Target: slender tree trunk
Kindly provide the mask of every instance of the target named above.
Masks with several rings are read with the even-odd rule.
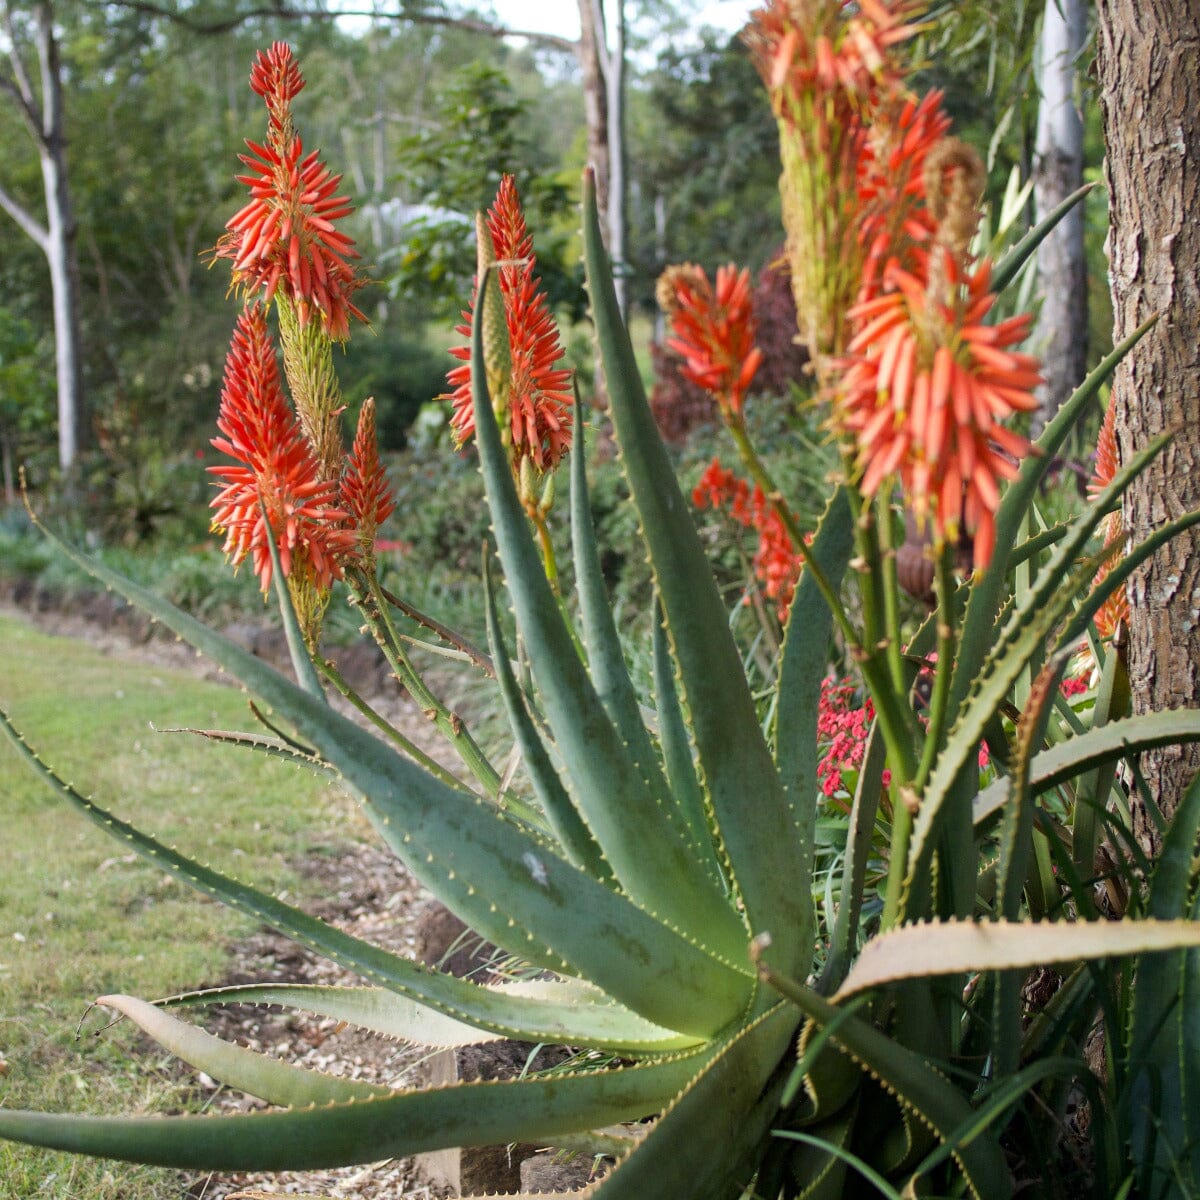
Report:
[[[1083,124],[1075,103],[1075,85],[1078,61],[1086,36],[1085,0],[1046,0],[1039,46],[1040,92],[1033,172],[1037,220],[1041,219],[1083,183]],[[1043,302],[1033,341],[1043,356],[1045,383],[1039,391],[1040,408],[1034,421],[1039,430],[1066,400],[1086,374],[1087,330],[1087,279],[1084,249],[1084,208],[1078,205],[1038,248],[1038,273]]]
[[[0,206],[44,251],[49,267],[54,311],[59,429],[59,461],[64,473],[71,473],[86,436],[81,365],[80,289],[76,255],[76,226],[70,198],[66,153],[64,95],[59,47],[54,32],[54,15],[51,0],[39,0],[34,9],[34,31],[40,80],[40,99],[35,93],[20,54],[20,46],[7,4],[1,8],[11,73],[0,77],[0,83],[16,104],[20,114],[37,147],[41,165],[46,215],[44,226],[0,187]]]
[[[626,161],[624,98],[626,65],[624,0],[616,0],[614,35],[610,44],[603,0],[579,0],[581,31],[579,54],[582,75],[589,160],[595,170],[598,216],[606,234],[607,248],[613,264],[618,302],[623,313],[626,306],[627,224],[626,211]]]
[[[1109,256],[1116,339],[1121,339],[1153,314],[1161,314],[1157,324],[1119,368],[1114,379],[1117,439],[1123,461],[1159,432],[1173,434],[1166,448],[1126,495],[1123,517],[1134,543],[1181,513],[1200,507],[1200,71],[1200,10],[1194,0],[1099,0],[1098,72],[1104,116],[1111,217]],[[1131,620],[1129,662],[1135,712],[1196,705],[1200,700],[1200,532],[1194,530],[1175,539],[1130,579]],[[1142,766],[1154,803],[1169,818],[1200,764],[1198,749],[1170,747],[1142,756]],[[1135,830],[1143,847],[1153,854],[1161,842],[1146,804],[1135,799]]]

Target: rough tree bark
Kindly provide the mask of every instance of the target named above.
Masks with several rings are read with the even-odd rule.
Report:
[[[58,43],[54,33],[54,15],[51,0],[38,0],[33,9],[33,32],[38,64],[40,95],[36,93],[20,52],[21,45],[8,3],[0,8],[10,69],[0,73],[0,90],[10,95],[37,148],[41,165],[46,213],[44,225],[0,186],[0,205],[44,253],[48,263],[52,288],[57,372],[59,461],[64,473],[71,472],[86,436],[81,366],[80,292],[76,255],[76,226],[68,184],[62,72]]]
[[[1076,105],[1075,92],[1076,71],[1087,33],[1085,0],[1046,0],[1038,52],[1040,94],[1033,171],[1037,217],[1039,221],[1083,183],[1083,124]],[[1038,273],[1043,302],[1033,340],[1043,358],[1045,383],[1039,391],[1036,427],[1045,425],[1085,376],[1087,344],[1087,282],[1084,242],[1084,206],[1077,206],[1043,242],[1038,251]]]
[[[1156,326],[1119,368],[1114,379],[1117,436],[1122,460],[1163,430],[1174,434],[1167,448],[1126,494],[1125,525],[1135,543],[1180,513],[1200,507],[1200,219],[1200,9],[1195,0],[1099,0],[1097,63],[1105,126],[1111,217],[1109,253],[1116,340],[1120,340],[1154,313],[1162,314]],[[1200,700],[1200,532],[1194,530],[1176,539],[1131,579],[1129,663],[1135,711],[1197,705]],[[1143,767],[1154,802],[1168,817],[1200,765],[1200,750],[1166,748],[1143,756]],[[1135,831],[1147,852],[1158,851],[1159,837],[1144,804],[1135,807]]]

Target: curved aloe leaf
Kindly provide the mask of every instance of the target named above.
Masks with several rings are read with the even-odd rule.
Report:
[[[632,900],[665,924],[686,932],[729,960],[744,959],[747,938],[742,921],[689,850],[686,837],[645,779],[609,718],[578,655],[548,581],[514,485],[489,398],[483,352],[483,303],[478,305],[472,340],[472,378],[477,446],[499,554],[544,711],[572,783],[575,802],[618,881]],[[497,286],[493,276],[479,282],[481,290]]]
[[[595,1189],[596,1200],[643,1200],[650,1196],[687,1196],[689,1200],[725,1200],[742,1195],[752,1178],[756,1154],[776,1115],[782,1073],[777,1071],[795,1032],[799,1019],[790,1006],[778,1004],[727,1042],[681,1092],[641,1142]]]
[[[666,784],[643,720],[637,696],[630,678],[604,583],[590,503],[586,468],[585,423],[577,395],[570,468],[571,539],[580,617],[591,677],[599,697],[647,784],[661,796],[666,794]]]
[[[711,817],[695,767],[690,739],[676,687],[675,667],[671,657],[661,606],[656,595],[652,618],[652,660],[660,743],[670,788],[670,798],[690,832],[699,857],[712,876],[724,889],[726,883],[713,839]]]
[[[792,813],[759,726],[757,712],[709,565],[646,401],[638,369],[616,299],[597,217],[594,177],[588,172],[584,181],[584,239],[586,272],[615,431],[660,596],[696,744],[701,769],[736,888],[744,901],[751,932],[772,934],[774,956],[789,969],[808,970],[814,914],[808,883],[795,877],[796,864],[804,848],[798,844]]]
[[[1200,923],[1188,920],[1128,919],[1117,922],[938,921],[900,927],[867,942],[834,999],[840,1001],[871,989],[908,979],[982,971],[1016,970],[1051,964],[1200,947]]]
[[[1037,443],[1037,453],[1026,458],[1021,466],[1018,477],[1006,490],[996,515],[996,549],[991,564],[972,588],[962,629],[950,701],[956,708],[971,686],[992,643],[993,626],[1008,593],[1007,575],[1015,560],[1009,548],[1016,545],[1027,512],[1052,461],[1085,408],[1119,364],[1155,323],[1156,317],[1147,321],[1116,346],[1089,374],[1046,427]]]
[[[936,1070],[925,1057],[901,1045],[854,1014],[849,1015],[807,987],[768,971],[764,975],[768,982],[819,1026],[832,1026],[830,1038],[942,1140],[947,1143],[971,1193],[979,1200],[1000,1200],[1011,1195],[1011,1176],[999,1145],[986,1129],[976,1129],[970,1139],[957,1139],[958,1130],[970,1127],[973,1111],[966,1098]],[[834,1000],[849,996],[849,978]],[[868,947],[896,935],[890,933],[868,943]],[[918,974],[927,976],[937,972],[922,969]]]
[[[412,998],[454,1018],[501,1035],[526,1040],[593,1045],[602,1048],[651,1051],[671,1045],[679,1034],[642,1019],[619,1004],[559,1004],[500,992],[429,969],[353,937],[293,907],[176,852],[129,825],[67,785],[40,761],[0,710],[0,729],[32,770],[93,823],[181,882],[265,923],[375,983]]]
[[[316,1107],[235,1116],[119,1118],[48,1114],[0,1109],[0,1137],[46,1148],[184,1169],[243,1171],[310,1170],[363,1163],[451,1147],[530,1141],[551,1143],[559,1136],[645,1117],[661,1109],[693,1079],[714,1051],[709,1048],[658,1062],[615,1069],[463,1084]]]
[[[557,774],[530,715],[514,673],[501,635],[489,560],[485,553],[483,567],[486,625],[494,671],[510,727],[520,749],[531,783],[552,830],[571,861],[597,879],[606,881],[612,878],[600,848],[575,809]]]
[[[1200,1114],[1188,1110],[1200,1069],[1200,1021],[1194,1009],[1200,983],[1200,950],[1141,958],[1134,986],[1128,1054],[1131,1145],[1135,1161],[1145,1174],[1155,1174],[1148,1195],[1166,1195],[1172,1178],[1177,1188],[1186,1181],[1194,1187],[1200,1170]],[[1188,898],[1194,877],[1194,852],[1200,821],[1200,776],[1183,797],[1165,837],[1151,882],[1148,909],[1153,916],[1173,925],[1171,918],[1191,915],[1190,925],[1200,924],[1200,900],[1194,903]]]
[[[1008,253],[994,268],[991,275],[990,288],[995,293],[1001,293],[1015,277],[1040,244],[1068,213],[1086,197],[1098,184],[1087,183],[1069,195],[1016,243]]]
[[[608,994],[655,1023],[681,1032],[709,1036],[743,1008],[752,985],[750,967],[741,960],[721,961],[562,859],[552,844],[518,828],[491,804],[448,788],[320,700],[316,701],[266,664],[154,594],[47,534],[63,553],[219,663],[288,720],[317,748],[361,797],[380,835],[427,887],[478,932],[494,942],[558,973],[585,975]]]
[[[223,1040],[190,1023],[180,1020],[161,1008],[131,996],[109,995],[98,998],[96,1003],[121,1013],[174,1055],[220,1082],[275,1105],[286,1106],[319,1105],[365,1099],[393,1094],[394,1089],[351,1079],[339,1078],[296,1066]]]
[[[1058,744],[1034,756],[1030,766],[1029,787],[1037,795],[1085,771],[1157,746],[1200,741],[1200,710],[1174,709],[1119,719]],[[1008,777],[997,780],[979,793],[974,806],[973,817],[976,826],[980,826],[999,813],[1008,802],[1012,784]]]
[[[186,733],[218,743],[239,746],[264,755],[281,759],[291,764],[301,766],[317,774],[322,774],[331,779],[339,778],[335,770],[318,758],[294,748],[282,739],[242,732],[188,727],[156,727],[156,732],[164,734]]]
[[[264,983],[227,986],[182,993],[156,1000],[155,1005],[164,1008],[233,1004],[279,1006],[354,1025],[388,1038],[436,1048],[452,1048],[500,1040],[501,1034],[480,1030],[387,989],[375,987],[300,984]]]
[[[817,803],[819,797],[817,731],[820,691],[828,662],[833,619],[823,595],[808,572],[802,572],[789,614],[779,670],[775,727],[775,757],[783,787],[795,822],[799,849],[795,871],[797,879],[807,879],[812,871]],[[836,490],[811,545],[811,554],[834,589],[838,589],[854,548],[852,512],[844,488]]]

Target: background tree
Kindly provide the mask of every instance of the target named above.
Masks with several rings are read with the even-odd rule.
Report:
[[[1077,73],[1087,34],[1087,14],[1084,0],[1047,0],[1039,40],[1039,99],[1033,169],[1037,219],[1044,217],[1084,182],[1084,128],[1078,105]],[[1085,377],[1087,365],[1088,297],[1084,206],[1077,206],[1039,246],[1037,264],[1042,303],[1033,341],[1043,356],[1045,383],[1039,392],[1040,409],[1035,422],[1040,429]]]
[[[68,177],[65,99],[62,61],[51,0],[37,0],[30,12],[16,13],[8,0],[1,0],[0,10],[7,66],[0,69],[0,90],[7,94],[35,146],[41,168],[44,221],[0,183],[0,206],[44,254],[49,268],[55,329],[59,462],[64,472],[71,472],[86,435],[83,390],[79,285],[76,255],[76,226]],[[37,62],[36,87],[30,59]]]
[[[1121,339],[1156,312],[1161,319],[1118,369],[1113,386],[1118,441],[1123,461],[1157,433],[1172,432],[1170,444],[1125,494],[1124,519],[1131,539],[1139,541],[1169,518],[1200,505],[1200,221],[1200,71],[1200,12],[1195,4],[1168,0],[1100,0],[1097,66],[1108,151],[1107,166],[1111,213],[1110,256],[1115,338]],[[1130,580],[1129,666],[1135,711],[1195,705],[1200,701],[1200,534],[1195,529],[1176,538]],[[1142,757],[1151,806],[1136,797],[1134,825],[1146,850],[1157,850],[1159,831],[1153,807],[1169,818],[1200,764],[1200,756],[1193,750],[1161,749]]]

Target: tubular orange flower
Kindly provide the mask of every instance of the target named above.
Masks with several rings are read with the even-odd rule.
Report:
[[[354,444],[341,483],[341,499],[349,513],[363,554],[369,557],[373,551],[376,530],[394,510],[395,504],[385,472],[379,458],[376,433],[375,406],[373,398],[367,398],[360,412]]]
[[[884,272],[884,285],[895,289],[857,305],[850,313],[857,324],[836,404],[835,421],[856,440],[862,492],[871,496],[888,476],[898,473],[910,503],[920,519],[932,513],[938,540],[955,540],[961,524],[974,534],[974,561],[978,568],[990,562],[994,541],[994,514],[999,502],[999,480],[1015,478],[1018,461],[1030,451],[1029,441],[1000,424],[1013,413],[1037,407],[1031,390],[1040,382],[1038,359],[1010,349],[1027,337],[1032,319],[1025,314],[988,327],[982,323],[995,300],[989,290],[990,264],[985,262],[964,277],[950,254],[938,246],[942,271],[951,284],[951,297],[940,301],[930,296],[925,282],[894,265]]]
[[[232,284],[248,296],[261,290],[268,305],[278,289],[291,300],[303,328],[319,312],[329,337],[344,341],[349,335],[349,317],[367,320],[350,298],[363,282],[347,261],[358,257],[353,241],[333,224],[353,211],[346,197],[335,195],[342,177],[331,172],[321,161],[316,151],[305,154],[302,140],[291,132],[290,100],[305,85],[287,47],[277,42],[268,56],[259,55],[251,75],[251,87],[265,98],[271,119],[265,146],[247,140],[251,154],[238,156],[249,172],[236,178],[250,189],[251,199],[226,225],[227,233],[217,242],[214,257],[232,259]]]
[[[540,472],[552,471],[570,448],[572,399],[567,389],[571,372],[556,365],[563,359],[558,332],[534,273],[536,262],[513,177],[505,174],[487,218],[485,235],[490,239],[494,260],[484,253],[481,260],[498,262],[498,281],[504,309],[509,345],[509,377],[498,384],[501,394],[491,397],[499,417],[507,414],[507,437],[515,472],[523,459],[529,458]],[[451,422],[457,444],[464,444],[474,433],[469,346],[460,346],[449,351],[463,364],[448,372],[448,382],[453,388]],[[470,309],[462,313],[464,321],[455,330],[469,339],[479,284],[478,278]]]
[[[283,396],[275,355],[262,306],[254,305],[240,314],[227,358],[217,427],[224,436],[211,440],[214,447],[240,464],[208,468],[224,485],[213,500],[213,528],[226,534],[224,550],[235,566],[250,555],[265,594],[271,584],[272,566],[267,533],[276,543],[284,576],[300,575],[326,591],[342,573],[341,559],[355,551],[355,533],[344,524],[349,514],[336,506],[336,483],[321,480],[315,458]]]
[[[741,414],[746,392],[762,360],[762,352],[755,344],[755,325],[752,309],[750,273],[745,268],[739,273],[733,265],[718,267],[714,289],[702,268],[690,264],[664,272],[664,283],[673,284],[668,302],[670,320],[675,336],[666,343],[683,358],[682,373],[687,379],[710,392],[727,414]]]

